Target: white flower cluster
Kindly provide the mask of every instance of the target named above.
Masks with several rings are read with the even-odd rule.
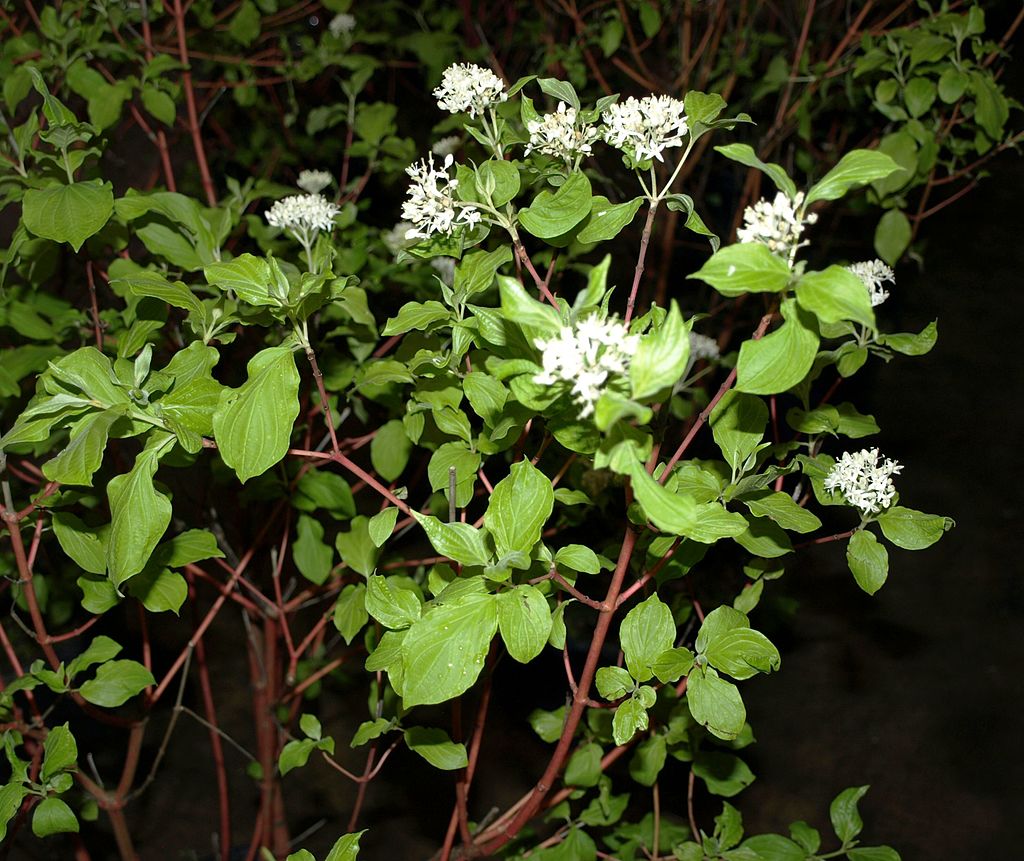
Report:
[[[877,306],[883,303],[890,296],[889,291],[882,286],[885,281],[894,284],[894,271],[880,259],[861,262],[850,265],[846,268],[860,279],[868,288],[870,293],[872,306]]]
[[[664,95],[658,96],[652,95],[639,100],[631,96],[624,101],[610,105],[603,115],[605,140],[614,147],[630,151],[638,161],[653,159],[663,161],[663,149],[682,146],[682,137],[688,133],[687,120],[683,101]]]
[[[343,34],[352,32],[356,25],[356,20],[353,15],[346,13],[339,13],[334,16],[328,25],[328,29],[332,36],[339,37]]]
[[[698,361],[704,359],[715,359],[720,357],[720,350],[717,341],[705,335],[691,331],[689,335],[690,347],[690,357],[691,361]]]
[[[311,242],[317,232],[330,230],[333,225],[333,220],[340,210],[338,206],[330,202],[320,194],[291,195],[275,202],[270,210],[265,213],[266,222],[272,226],[292,231],[303,243]]]
[[[531,120],[526,123],[531,138],[525,152],[526,156],[535,150],[547,155],[568,160],[578,155],[592,155],[592,144],[599,139],[599,130],[584,122],[578,122],[577,110],[560,101],[555,112],[546,114],[539,120]]]
[[[433,154],[443,157],[454,154],[459,148],[462,142],[461,136],[456,135],[452,135],[441,138],[432,145],[431,150]]]
[[[396,255],[401,250],[411,244],[408,238],[409,231],[414,229],[414,225],[408,221],[399,221],[389,230],[385,230],[380,233],[380,238],[391,253]]]
[[[302,190],[314,195],[318,194],[333,183],[333,177],[329,172],[321,170],[302,170],[299,175],[296,184]]]
[[[803,200],[803,193],[798,193],[795,199],[791,200],[780,190],[771,204],[764,198],[745,209],[743,215],[744,224],[737,230],[737,240],[742,243],[760,243],[766,245],[773,253],[787,255],[801,244],[800,240],[805,224],[813,224],[817,219],[816,214],[807,214],[801,222],[797,215],[797,211]]]
[[[451,234],[457,226],[472,226],[480,221],[480,212],[471,207],[457,205],[454,196],[459,181],[450,177],[450,169],[454,162],[453,156],[449,154],[443,161],[441,169],[435,167],[433,155],[409,166],[406,170],[412,181],[408,191],[408,198],[402,206],[402,218],[413,224],[406,234],[408,239],[427,238],[434,234]]]
[[[535,339],[534,344],[542,353],[543,371],[533,377],[533,381],[541,385],[550,385],[560,382],[570,383],[575,400],[581,407],[580,417],[585,418],[591,415],[603,387],[611,374],[625,374],[639,341],[639,336],[629,334],[626,325],[615,319],[602,320],[592,315],[573,326],[565,326],[551,339]]]
[[[853,453],[845,452],[823,481],[826,491],[840,490],[848,503],[858,508],[865,516],[876,513],[890,505],[897,494],[890,476],[901,473],[902,466],[897,462],[887,458],[880,459],[878,448]]]
[[[439,107],[452,113],[468,112],[472,119],[496,104],[507,100],[508,96],[504,88],[504,83],[491,71],[475,64],[461,64],[457,63],[447,68],[443,73],[441,84],[433,92]]]

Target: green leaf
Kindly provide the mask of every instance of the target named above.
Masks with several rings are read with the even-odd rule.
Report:
[[[395,481],[404,470],[408,462],[412,444],[407,435],[401,421],[396,419],[386,423],[379,428],[371,443],[370,450],[371,462],[376,472],[388,482]]]
[[[18,812],[25,797],[29,792],[28,788],[19,782],[11,781],[0,788],[0,842],[4,839],[7,833],[7,828],[10,821]]]
[[[519,212],[519,222],[524,229],[532,235],[542,239],[554,239],[568,232],[591,213],[591,183],[583,172],[578,170],[573,172],[554,194],[547,190],[541,191],[534,200],[531,206]]]
[[[735,143],[727,145],[714,147],[715,150],[728,158],[750,167],[756,168],[769,176],[778,189],[784,193],[791,200],[796,197],[797,190],[794,183],[780,165],[772,163],[764,163],[757,157],[752,147],[746,144]]]
[[[705,655],[712,666],[738,680],[747,679],[759,672],[766,673],[779,669],[781,665],[781,658],[777,649],[763,633],[747,628],[733,628],[714,637],[708,642]]]
[[[646,708],[635,694],[624,701],[616,708],[612,724],[612,734],[616,745],[622,745],[630,741],[637,732],[646,730],[649,724],[649,720]]]
[[[527,719],[535,733],[544,741],[550,743],[556,742],[560,736],[565,724],[567,708],[563,706],[551,711],[536,709],[530,713]]]
[[[423,528],[434,549],[441,555],[465,565],[487,565],[491,560],[491,553],[485,542],[486,531],[476,529],[467,523],[445,523],[430,515],[424,515],[414,512],[414,516]]]
[[[873,595],[881,588],[888,576],[888,555],[885,547],[878,542],[874,535],[866,530],[862,530],[855,533],[850,539],[846,553],[848,565],[857,583],[863,591]]]
[[[727,740],[735,739],[742,729],[746,718],[745,708],[737,688],[732,683],[720,678],[714,669],[693,669],[687,678],[687,702],[692,715],[697,722],[708,729],[716,737]]]
[[[716,119],[727,104],[721,95],[717,93],[706,93],[690,89],[684,96],[684,107],[687,120],[691,125],[697,123],[704,125],[711,123]]]
[[[409,302],[402,306],[397,316],[388,320],[382,332],[385,336],[405,333],[412,330],[427,330],[433,323],[450,318],[451,312],[442,303],[432,300],[423,303],[415,302]]]
[[[551,306],[531,298],[517,279],[507,276],[497,276],[501,301],[501,307],[506,319],[519,325],[527,337],[533,340],[539,337],[550,337],[558,332],[562,325],[557,311]]]
[[[597,785],[602,774],[601,763],[603,752],[599,744],[593,743],[581,744],[568,760],[564,775],[564,785],[585,788]]]
[[[76,766],[78,754],[76,741],[70,731],[69,724],[65,724],[53,727],[47,734],[44,745],[44,758],[40,777],[44,784],[57,774],[65,771],[74,770]]]
[[[692,768],[695,775],[705,781],[709,792],[720,797],[733,797],[754,782],[755,776],[746,764],[733,754],[716,751],[701,751],[694,759]]]
[[[900,854],[890,847],[886,846],[879,846],[877,847],[859,847],[852,849],[847,852],[847,857],[848,861],[900,861]]]
[[[433,490],[442,490],[447,498],[450,490],[450,470],[455,469],[456,484],[455,503],[457,507],[465,507],[473,498],[475,483],[481,460],[480,453],[471,450],[464,441],[452,441],[443,444],[433,453],[428,464],[428,476]]]
[[[876,150],[867,150],[861,149],[849,152],[817,183],[807,192],[805,207],[818,200],[833,200],[843,197],[851,188],[884,178],[902,168],[889,156]]]
[[[586,574],[596,574],[600,571],[601,563],[596,553],[590,548],[584,545],[576,544],[571,544],[559,549],[554,556],[554,560],[557,566],[563,567]]]
[[[183,576],[177,573],[154,565],[148,565],[144,570],[129,581],[127,587],[128,593],[142,602],[144,607],[151,612],[171,611],[177,615],[187,596],[188,586]]]
[[[528,663],[538,656],[548,641],[552,625],[551,613],[547,600],[538,588],[524,583],[497,595],[497,611],[498,627],[502,638],[511,657],[521,663]]]
[[[891,209],[882,216],[878,223],[874,238],[874,246],[876,251],[885,262],[894,266],[899,260],[909,245],[912,235],[911,225],[906,215],[898,209]]]
[[[41,801],[34,809],[32,820],[32,830],[36,837],[45,837],[60,833],[77,833],[79,829],[79,824],[76,816],[67,803],[57,797],[49,797]]]
[[[251,45],[259,35],[261,30],[261,18],[258,7],[250,0],[243,0],[228,26],[228,32],[234,40],[245,46]]]
[[[140,269],[111,281],[111,285],[124,286],[132,295],[159,299],[173,306],[187,310],[191,313],[203,314],[203,305],[199,298],[181,281],[171,281],[158,272]],[[201,342],[193,342],[202,347]]]
[[[213,418],[214,433],[223,461],[234,470],[241,482],[260,475],[283,458],[289,446],[292,428],[299,411],[298,390],[299,378],[291,345],[265,348],[257,354],[247,364],[248,379],[240,388],[224,390]]]
[[[755,495],[741,499],[753,515],[760,517],[768,517],[784,529],[802,534],[812,532],[822,525],[818,517],[806,509],[799,506],[790,495],[784,492],[762,491]]]
[[[68,242],[77,253],[88,238],[101,230],[109,219],[113,211],[113,193],[111,185],[97,179],[65,185],[52,185],[43,189],[28,189],[24,192],[22,220],[27,230],[37,236],[59,242]]]
[[[1006,124],[1009,118],[1009,103],[991,74],[985,71],[975,70],[970,73],[970,90],[975,98],[975,119],[992,141],[1000,141],[1003,137]]]
[[[345,641],[349,646],[354,638],[367,622],[369,617],[365,605],[366,586],[362,583],[346,585],[342,590],[334,609],[333,620],[336,628]]]
[[[296,539],[292,545],[293,560],[300,573],[308,580],[318,585],[324,584],[330,574],[334,557],[333,549],[323,541],[324,533],[324,526],[313,517],[303,514],[298,517],[296,528]]]
[[[859,323],[871,329],[875,329],[875,317],[872,309],[870,294],[864,282],[845,267],[833,265],[820,272],[810,272],[801,277],[796,288],[796,297],[802,307],[815,314],[820,322],[828,324],[848,320]]]
[[[122,647],[117,643],[108,637],[102,635],[93,639],[88,647],[67,665],[67,676],[72,679],[79,673],[98,663],[103,663],[113,658],[120,653]]]
[[[683,676],[688,674],[694,662],[694,654],[687,648],[680,647],[669,649],[661,653],[655,661],[652,667],[655,676],[663,683],[673,683]]]
[[[379,548],[384,544],[394,531],[399,511],[397,507],[389,507],[370,518],[368,524],[368,533],[374,545]]]
[[[807,375],[811,368],[818,350],[819,338],[812,318],[808,318],[797,309],[795,300],[789,299],[782,303],[781,312],[785,322],[777,330],[757,341],[748,340],[741,345],[737,366],[737,389],[742,392],[757,394],[774,394],[784,392],[801,382]]]
[[[858,810],[859,800],[865,795],[870,787],[869,786],[851,787],[840,793],[831,803],[829,813],[832,826],[838,838],[845,844],[854,839],[861,831],[863,827],[863,822]]]
[[[787,287],[792,273],[786,260],[774,254],[762,243],[739,243],[720,248],[697,272],[689,276],[708,283],[724,296],[732,297],[751,292],[780,292]]]
[[[416,622],[421,617],[421,603],[414,591],[398,586],[392,588],[385,576],[373,575],[367,579],[365,602],[366,611],[388,629],[403,629]]]
[[[769,834],[755,836],[743,841],[742,847],[756,852],[759,858],[769,861],[805,861],[809,855],[798,844],[787,838],[780,835]]]
[[[358,832],[347,834],[338,839],[328,854],[324,861],[356,861],[359,851],[359,845],[361,836],[366,832],[363,830]]]
[[[456,268],[452,291],[460,301],[465,301],[490,288],[494,282],[497,269],[512,260],[512,251],[508,245],[503,245],[492,251],[475,251],[464,256]],[[505,164],[511,166],[508,162],[488,162],[487,164]],[[512,168],[516,175],[516,181],[518,184],[518,173]]]
[[[927,548],[939,540],[945,532],[952,528],[954,524],[950,518],[925,513],[900,506],[895,506],[881,513],[877,520],[886,538],[897,546],[907,550],[918,550]]]
[[[158,459],[175,438],[171,434],[152,432],[148,438],[144,449],[137,455],[133,468],[129,473],[117,476],[108,482],[107,493],[111,515],[111,525],[106,548],[106,567],[113,585],[119,588],[126,580],[142,571],[170,522],[172,511],[170,499],[154,487],[153,478],[158,466]]]
[[[637,746],[636,751],[629,764],[629,772],[632,779],[641,785],[651,787],[656,783],[665,763],[667,751],[665,736],[658,734],[650,737]]]
[[[478,371],[472,371],[464,377],[463,384],[466,397],[475,412],[489,424],[493,425],[498,419],[504,407],[508,397],[508,391],[500,381],[485,373]]]
[[[436,768],[443,770],[454,770],[467,767],[468,761],[465,745],[452,742],[447,733],[437,728],[411,727],[404,732],[404,738],[407,746]]]
[[[933,348],[937,340],[937,321],[933,321],[919,333],[915,334],[904,333],[883,335],[879,338],[879,342],[893,350],[902,354],[912,356],[918,356],[926,354]]]
[[[266,259],[246,253],[228,261],[211,263],[203,268],[204,274],[208,283],[223,290],[231,291],[240,299],[251,305],[277,307],[281,305],[280,299],[271,295],[271,285],[273,278],[271,267]]]
[[[909,81],[904,91],[904,98],[910,117],[917,118],[923,115],[932,107],[937,95],[937,87],[935,82],[929,78],[923,77],[916,77]]]
[[[628,671],[622,667],[610,666],[599,668],[596,673],[595,678],[596,686],[600,695],[607,700],[613,701],[623,698],[635,688],[634,680]]]
[[[481,164],[477,169],[477,184],[490,189],[489,194],[492,205],[496,208],[502,207],[514,199],[519,192],[521,184],[519,172],[515,165],[511,162],[503,160],[490,160]],[[511,259],[510,251],[505,245],[498,253],[503,255],[508,254],[506,261]]]
[[[375,569],[379,551],[369,536],[369,519],[364,516],[357,516],[351,520],[351,528],[349,532],[339,532],[335,540],[335,545],[343,561],[353,570],[365,576],[371,575]]]
[[[512,465],[509,475],[495,485],[484,518],[484,524],[493,537],[499,559],[517,551],[529,555],[540,538],[543,527],[553,510],[554,496],[550,479],[526,458]]]
[[[218,546],[216,538],[211,532],[201,529],[191,529],[181,533],[164,542],[157,547],[152,558],[152,563],[171,568],[178,568],[193,563],[211,558],[223,558],[224,554]]]
[[[52,511],[53,531],[65,553],[82,569],[93,574],[104,575],[106,571],[105,544],[105,535],[98,530],[90,529],[76,516],[65,511]]]
[[[406,708],[418,705],[444,702],[462,694],[472,686],[481,671],[492,639],[497,629],[497,611],[495,597],[486,593],[477,592],[462,595],[449,602],[444,602],[444,592],[438,599],[441,603],[431,608],[420,620],[410,627],[401,643],[402,664],[404,671],[403,701]]]
[[[746,531],[748,524],[742,516],[728,511],[718,503],[698,503],[688,496],[673,493],[654,480],[640,464],[633,464],[630,472],[635,497],[646,517],[660,529],[675,535],[682,535],[702,543],[711,544],[723,537],[733,537]]]
[[[357,748],[382,735],[390,731],[396,722],[382,718],[378,718],[374,720],[363,722],[357,729],[350,744],[350,748]]]
[[[538,78],[537,83],[542,91],[548,95],[559,101],[564,102],[569,106],[579,111],[581,107],[580,101],[572,85],[568,82],[553,78]]]
[[[607,197],[595,196],[591,202],[590,218],[576,237],[576,241],[582,244],[587,244],[605,241],[612,239],[631,223],[644,200],[641,196],[620,204],[611,204]]]
[[[647,681],[653,677],[653,665],[662,653],[673,647],[676,634],[676,629],[670,608],[655,594],[632,609],[623,620],[620,627],[620,643],[630,675],[638,681]]]
[[[760,398],[732,390],[728,390],[709,415],[709,421],[715,441],[729,465],[737,471],[742,467],[761,442],[769,417],[768,408]]]
[[[131,660],[113,660],[100,665],[94,678],[84,683],[80,689],[81,696],[92,704],[108,708],[112,708],[120,706],[149,686],[155,685],[155,680],[151,672],[138,662]]]
[[[667,315],[659,327],[641,338],[630,364],[629,373],[633,399],[647,398],[676,383],[681,377],[686,367],[690,351],[689,326],[684,323],[677,304],[673,299]]]
[[[281,775],[285,776],[292,770],[305,766],[311,753],[319,747],[318,741],[307,738],[292,740],[285,744],[278,757],[278,769]]]
[[[144,107],[151,116],[168,126],[174,126],[176,115],[175,103],[171,96],[154,86],[146,86],[141,89],[141,99]]]

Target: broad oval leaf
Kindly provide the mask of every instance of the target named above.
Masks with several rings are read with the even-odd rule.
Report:
[[[112,214],[114,201],[112,186],[99,180],[90,180],[66,185],[55,185],[42,189],[29,189],[24,192],[22,220],[26,228],[36,236],[70,244],[77,253],[86,240],[103,228]]]

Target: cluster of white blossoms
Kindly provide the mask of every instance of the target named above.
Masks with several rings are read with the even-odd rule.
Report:
[[[885,281],[894,284],[895,277],[893,270],[880,259],[861,262],[850,265],[846,268],[861,280],[869,290],[872,306],[877,306],[883,303],[890,296],[889,291],[882,286]]]
[[[346,13],[339,13],[334,16],[328,25],[328,29],[332,36],[339,37],[343,34],[352,32],[356,25],[356,20],[353,15]]]
[[[441,138],[432,145],[431,152],[436,155],[443,157],[455,154],[461,145],[462,141],[461,137],[457,135],[451,135]]]
[[[301,189],[310,194],[318,194],[333,183],[333,176],[329,172],[321,170],[307,170],[301,171],[297,180],[296,185]]]
[[[737,240],[742,243],[760,243],[765,245],[774,253],[786,255],[801,244],[800,240],[805,224],[814,224],[818,218],[816,214],[807,214],[802,221],[798,218],[797,211],[802,203],[804,195],[800,191],[793,200],[781,191],[776,194],[773,202],[763,199],[745,209],[743,215],[744,224],[737,230]]]
[[[427,238],[434,234],[451,234],[457,226],[471,226],[479,222],[481,217],[479,211],[471,207],[457,205],[454,196],[459,181],[450,177],[450,169],[454,162],[453,156],[449,154],[444,159],[441,169],[435,167],[433,155],[409,166],[406,170],[412,181],[408,191],[408,198],[402,206],[402,218],[413,224],[406,234],[408,239]]]
[[[533,381],[541,385],[550,385],[560,382],[570,383],[575,401],[581,406],[580,418],[591,416],[602,389],[611,374],[625,374],[639,341],[639,336],[629,334],[627,327],[616,319],[601,320],[594,315],[577,322],[575,326],[563,326],[556,336],[546,339],[535,339],[534,344],[542,353],[543,371],[533,377]]]
[[[317,232],[332,230],[334,217],[340,212],[339,207],[319,194],[305,194],[288,196],[275,202],[265,214],[266,221],[270,225],[291,231],[305,244],[311,242]]]
[[[720,357],[720,350],[717,341],[705,335],[691,331],[689,335],[690,347],[690,357],[692,361],[715,359]]]
[[[683,101],[664,95],[658,96],[652,95],[639,100],[633,97],[609,106],[603,115],[605,141],[617,148],[631,150],[637,160],[642,161],[650,158],[663,161],[663,149],[682,146],[682,139],[688,132],[687,120]]]
[[[527,129],[530,135],[530,139],[525,151],[526,156],[535,150],[547,155],[568,160],[578,155],[588,156],[592,154],[592,144],[600,138],[599,130],[584,122],[578,122],[578,112],[560,101],[556,111],[543,115],[540,120],[531,120],[527,122]]]
[[[874,514],[889,506],[895,498],[896,491],[890,476],[901,473],[902,467],[897,461],[880,457],[878,448],[853,453],[845,452],[824,480],[824,488],[829,491],[840,490],[849,504],[861,510],[864,515]]]
[[[508,97],[501,79],[489,70],[474,64],[458,63],[450,66],[443,73],[441,84],[433,92],[439,107],[452,113],[468,112],[472,119],[496,104],[506,101]]]

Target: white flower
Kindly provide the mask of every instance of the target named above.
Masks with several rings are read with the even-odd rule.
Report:
[[[592,143],[599,138],[599,131],[592,126],[578,121],[576,109],[559,102],[556,112],[546,114],[539,120],[531,120],[526,123],[531,138],[524,154],[528,155],[535,150],[554,157],[569,160],[578,155],[592,155]]]
[[[776,194],[773,202],[763,199],[745,209],[743,215],[744,224],[737,230],[737,240],[742,243],[760,243],[765,245],[774,253],[787,256],[801,244],[800,240],[805,224],[812,224],[818,219],[814,213],[805,216],[802,222],[796,215],[804,196],[800,191],[792,201],[781,191]]]
[[[475,64],[453,64],[444,71],[441,83],[433,92],[439,107],[452,113],[468,112],[471,119],[500,102],[506,101],[508,97],[504,89],[504,83],[491,71]]]
[[[349,33],[353,31],[356,25],[356,20],[353,15],[346,13],[339,13],[334,16],[328,25],[328,29],[332,36],[339,37],[343,34]]]
[[[312,195],[318,194],[324,189],[331,185],[333,181],[333,177],[329,172],[321,170],[302,170],[299,175],[296,185],[301,189]]]
[[[880,458],[878,448],[853,453],[845,452],[824,480],[824,489],[828,491],[840,490],[848,503],[858,508],[865,516],[876,513],[890,505],[897,494],[890,476],[901,473],[902,466],[895,461],[885,458],[879,463]]]
[[[707,336],[691,331],[689,335],[690,345],[690,359],[695,362],[704,359],[715,359],[720,357],[720,350],[717,341]]]
[[[892,269],[879,259],[861,262],[850,265],[846,268],[855,275],[863,282],[870,292],[872,306],[877,306],[883,303],[889,296],[889,291],[883,288],[882,283],[887,282],[894,284],[894,273]]]
[[[340,211],[339,207],[318,194],[288,196],[275,202],[270,210],[265,213],[267,224],[290,231],[304,244],[310,244],[320,230],[330,230],[333,226],[333,219]]]
[[[461,145],[462,141],[461,137],[457,135],[452,135],[441,138],[432,145],[431,150],[433,154],[443,157],[455,154]]]
[[[453,286],[457,262],[455,258],[446,256],[432,257],[429,264],[437,273],[442,282],[449,287]]]
[[[631,96],[624,101],[610,105],[603,115],[605,140],[612,146],[632,153],[638,162],[653,158],[663,162],[663,149],[682,146],[682,137],[688,133],[687,119],[683,102],[666,95],[658,96],[652,95],[639,100]]]
[[[472,226],[480,221],[480,212],[470,206],[457,206],[454,195],[459,181],[450,177],[450,169],[454,162],[453,155],[446,156],[440,170],[435,167],[432,154],[428,158],[409,166],[405,172],[413,179],[408,191],[408,198],[402,206],[402,217],[413,224],[405,236],[410,239],[427,238],[434,234],[450,234],[459,226]]]
[[[594,413],[594,406],[611,374],[624,374],[628,369],[630,360],[637,348],[639,337],[628,333],[627,326],[615,319],[602,320],[594,315],[577,322],[575,326],[563,326],[557,335],[548,339],[535,339],[534,344],[542,353],[543,371],[533,377],[533,381],[541,385],[552,385],[559,382],[571,383],[575,401],[581,406],[580,417],[585,418]]]
[[[398,252],[412,243],[408,238],[409,231],[414,229],[414,225],[408,221],[400,221],[393,226],[390,230],[382,231],[380,237],[384,244],[392,254],[397,254]]]

